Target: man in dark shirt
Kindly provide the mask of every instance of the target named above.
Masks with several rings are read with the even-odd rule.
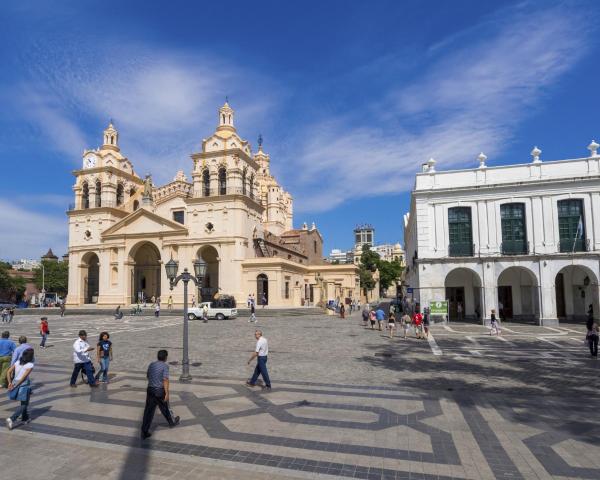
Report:
[[[166,362],[168,355],[167,350],[159,350],[157,356],[157,361],[151,363],[148,368],[147,373],[148,384],[146,401],[143,419],[141,436],[144,440],[152,435],[149,431],[157,405],[170,427],[176,426],[180,420],[179,416],[173,418],[168,404],[169,400],[169,367]]]

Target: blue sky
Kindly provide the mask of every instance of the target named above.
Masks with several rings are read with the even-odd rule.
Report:
[[[227,94],[236,113],[237,131],[255,146],[258,133],[263,133],[265,150],[271,154],[273,172],[295,199],[295,223],[315,221],[325,237],[325,249],[351,247],[353,226],[367,221],[375,226],[377,243],[400,241],[414,175],[428,158],[435,157],[438,169],[474,167],[480,150],[488,156],[488,165],[529,162],[532,146],[540,146],[544,160],[583,157],[591,138],[600,138],[598,84],[600,76],[598,23],[600,4],[590,1],[565,2],[395,1],[210,2],[126,0],[121,2],[89,1],[84,2],[8,1],[3,4],[0,34],[0,164],[2,168],[0,258],[38,257],[50,246],[59,254],[66,252],[66,207],[72,200],[72,170],[80,165],[83,148],[96,148],[109,118],[113,118],[119,131],[121,148],[139,173],[151,172],[156,184],[169,182],[178,169],[191,170],[189,154],[199,150],[201,140],[214,130],[217,110]]]

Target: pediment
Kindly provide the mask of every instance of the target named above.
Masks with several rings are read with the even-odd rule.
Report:
[[[184,226],[167,218],[158,215],[142,207],[121,220],[100,234],[102,238],[107,238],[144,236],[187,235],[189,231]]]

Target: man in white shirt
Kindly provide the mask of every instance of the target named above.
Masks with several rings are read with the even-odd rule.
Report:
[[[79,372],[83,369],[87,377],[89,387],[97,387],[98,385],[95,380],[92,367],[92,363],[88,352],[93,351],[95,347],[91,347],[87,342],[87,334],[85,330],[79,330],[79,338],[73,343],[73,355],[74,367],[70,382],[70,386],[74,388],[77,386],[76,383]]]
[[[256,345],[255,350],[248,361],[248,366],[254,358],[257,358],[257,363],[252,378],[246,382],[247,385],[252,387],[256,386],[256,382],[259,376],[262,375],[265,384],[264,388],[271,390],[271,384],[268,373],[267,368],[268,342],[266,338],[262,336],[262,330],[255,330]]]

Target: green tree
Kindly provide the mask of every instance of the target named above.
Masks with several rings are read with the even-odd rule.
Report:
[[[362,252],[359,267],[359,273],[361,288],[363,288],[366,296],[366,292],[375,288],[376,283],[373,277],[373,272],[377,271],[377,264],[380,258],[376,252],[372,251],[369,244],[365,244],[362,248]]]
[[[380,276],[380,289],[387,289],[398,280],[402,272],[403,268],[398,260],[389,261],[379,260],[378,265]]]
[[[11,265],[5,262],[0,262],[0,296],[7,300],[13,300],[20,296],[25,292],[26,286],[26,282],[24,278],[20,277],[14,277],[10,275]]]
[[[62,296],[66,295],[68,288],[68,263],[66,262],[42,261],[45,272],[43,277],[42,267],[34,269],[34,282],[40,291],[44,285],[46,292],[56,293]]]

